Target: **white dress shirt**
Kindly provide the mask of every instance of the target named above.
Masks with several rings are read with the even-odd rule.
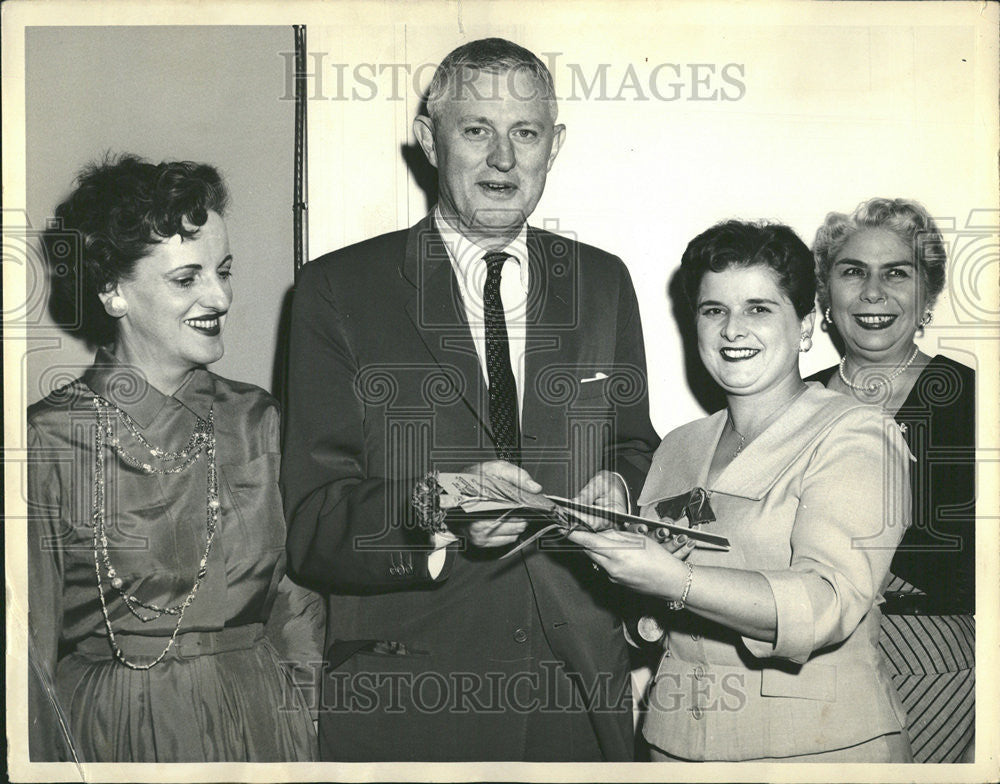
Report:
[[[511,256],[503,263],[500,291],[509,343],[510,359],[518,396],[518,415],[521,422],[524,396],[524,360],[526,340],[528,295],[530,283],[527,242],[527,225],[525,222],[515,238],[505,247],[499,250]],[[442,217],[439,208],[435,208],[434,221],[447,249],[462,297],[466,318],[470,328],[484,378],[488,384],[486,364],[486,343],[483,292],[487,274],[487,266],[483,258],[489,251],[478,246],[449,225]]]

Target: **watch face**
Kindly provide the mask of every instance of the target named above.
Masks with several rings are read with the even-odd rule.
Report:
[[[662,639],[665,633],[664,629],[657,619],[652,616],[647,615],[640,618],[636,627],[640,637],[647,642],[657,642]]]

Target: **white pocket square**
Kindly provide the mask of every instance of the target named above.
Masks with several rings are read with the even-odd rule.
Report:
[[[601,380],[608,378],[607,374],[600,372],[596,372],[594,376],[580,379],[580,384]]]

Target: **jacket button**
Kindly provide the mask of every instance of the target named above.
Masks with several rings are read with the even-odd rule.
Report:
[[[691,709],[691,713],[692,717],[696,720],[700,720],[703,715],[702,708],[696,706]]]
[[[519,628],[514,631],[513,635],[513,639],[519,644],[523,643],[527,641],[528,636],[525,630]]]

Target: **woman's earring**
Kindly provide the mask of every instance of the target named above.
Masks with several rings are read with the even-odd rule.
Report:
[[[128,303],[124,298],[118,295],[114,295],[105,302],[105,310],[112,318],[122,318],[128,311]]]
[[[926,326],[930,324],[932,320],[932,311],[927,311],[922,318],[916,331],[915,337],[920,338],[924,336]]]
[[[811,334],[807,333],[802,333],[800,337],[800,353],[805,353],[812,349],[813,344]]]
[[[830,307],[827,307],[824,312],[823,317],[820,323],[820,327],[822,331],[826,332],[830,331],[828,325],[832,325],[831,312]]]

